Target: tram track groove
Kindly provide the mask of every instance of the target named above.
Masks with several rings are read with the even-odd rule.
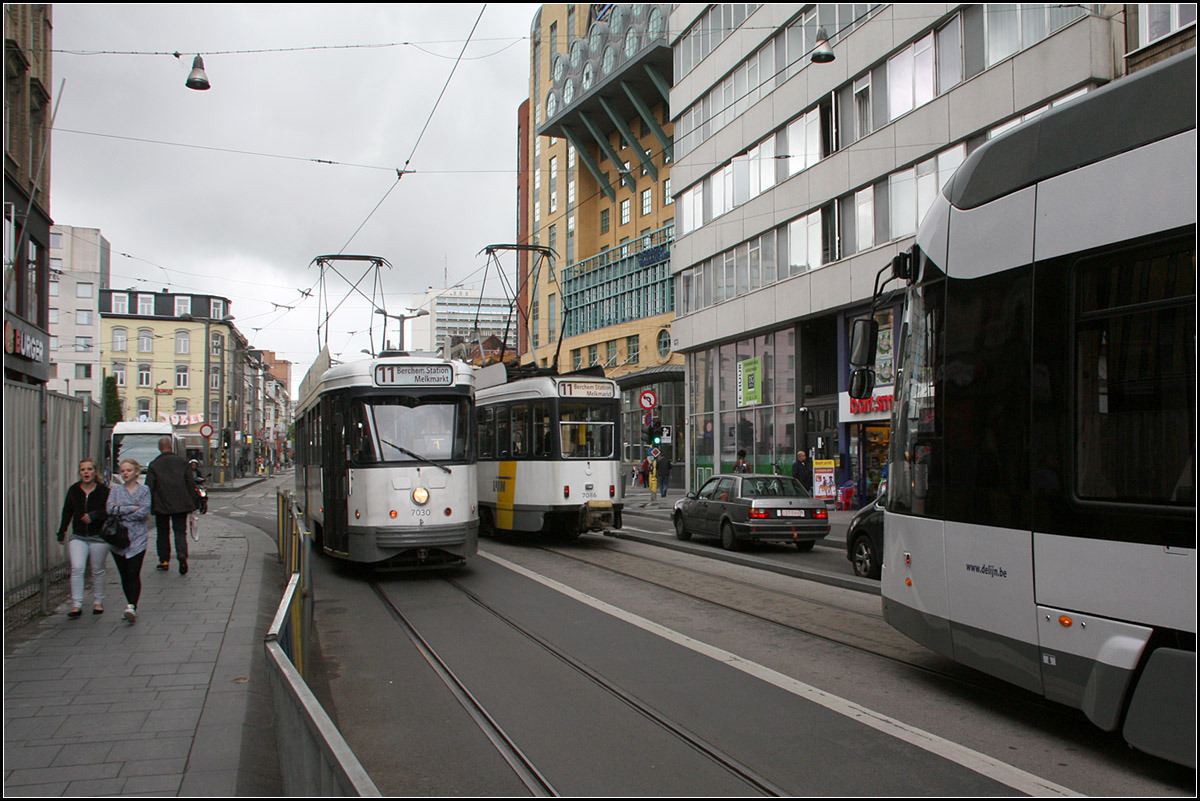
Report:
[[[727,752],[712,744],[665,715],[556,646],[485,602],[452,578],[444,578],[446,582],[454,587],[474,603],[529,640],[624,703],[632,709],[679,739],[699,753],[720,765],[732,775],[740,779],[766,795],[777,797],[791,796],[790,792],[772,782]]]
[[[535,797],[560,797],[560,794],[498,723],[425,639],[397,606],[387,596],[378,582],[370,581],[369,585],[429,665],[496,749],[518,778]]]
[[[789,623],[700,595],[546,545],[537,545],[538,550],[577,562],[694,600],[799,634],[815,638],[889,663],[918,671],[925,675],[952,682],[963,688],[993,695],[1050,712],[1064,712],[1063,708],[1031,694],[1019,694],[1012,686],[1005,683],[985,684],[871,649],[853,642]],[[882,615],[872,615],[838,607],[831,604],[733,578],[722,578],[708,572],[650,557],[638,557],[640,561],[648,561],[696,575],[709,580],[719,580],[789,599],[799,600],[882,623]]]

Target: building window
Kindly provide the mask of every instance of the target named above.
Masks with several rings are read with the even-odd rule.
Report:
[[[628,224],[631,220],[631,204],[629,199],[621,200],[620,207],[620,224],[623,225]]]
[[[143,316],[154,316],[154,295],[138,295],[138,315]]]
[[[178,365],[175,370],[175,387],[178,389],[187,389],[189,385],[188,377],[189,369],[187,365]]]
[[[608,233],[610,230],[610,209],[606,208],[600,210],[600,233]]]
[[[652,189],[644,189],[641,194],[641,215],[644,216],[649,215],[652,211]]]
[[[154,335],[152,329],[138,329],[138,352],[143,353],[149,353],[153,352],[153,343]]]
[[[588,366],[594,366],[599,364],[598,347],[596,344],[588,345]]]
[[[76,325],[85,326],[91,326],[93,322],[93,314],[92,310],[86,309],[76,309],[75,321]]]
[[[81,282],[76,285],[76,298],[92,298],[94,295],[94,284],[86,282]]]
[[[175,316],[191,315],[191,296],[175,296]]]
[[[549,209],[551,213],[557,212],[557,182],[558,172],[557,157],[551,157],[549,160],[549,178],[550,182],[549,193]]]
[[[1139,6],[1139,43],[1143,46],[1165,37],[1196,21],[1196,4],[1146,4]]]
[[[151,383],[151,365],[142,363],[138,365],[138,372],[137,385],[139,388],[144,387],[149,387]]]
[[[222,352],[223,344],[223,339],[220,333],[214,332],[211,335],[210,348],[210,352],[213,357],[220,357]]]
[[[577,371],[577,370],[581,369],[582,365],[581,349],[572,349],[571,353],[572,359],[572,369]]]
[[[137,401],[137,413],[139,418],[148,418],[150,414],[150,400],[147,398],[139,398]]]
[[[111,310],[113,314],[128,314],[129,295],[125,293],[113,293],[111,296]]]
[[[671,346],[670,333],[668,329],[661,329],[657,336],[657,347],[659,356],[662,360],[668,358],[671,352]]]
[[[75,366],[75,379],[90,379],[92,376],[92,365],[85,363],[77,363]]]
[[[77,352],[91,352],[93,344],[92,337],[80,336],[75,337],[75,347]]]
[[[221,372],[219,367],[210,367],[210,380],[209,385],[211,390],[220,390],[221,386]]]
[[[210,302],[210,317],[215,320],[219,320],[223,319],[225,313],[224,308],[224,303],[222,300],[212,299]]]
[[[48,297],[59,297],[59,283],[56,279],[49,282],[48,289]],[[5,132],[9,129],[5,126]]]
[[[118,387],[124,387],[126,384],[126,369],[124,363],[114,363],[112,367],[112,371]]]
[[[633,335],[628,337],[626,341],[627,363],[631,364],[635,364],[639,363],[639,335]]]
[[[175,335],[175,349],[177,354],[188,354],[190,351],[190,336],[188,331],[177,331]]]
[[[663,184],[664,193],[663,194],[663,206],[675,203],[671,194],[671,181],[669,177],[664,179]]]
[[[59,316],[57,308],[49,308],[48,311],[48,323],[51,325],[56,325],[59,321]]]
[[[112,350],[115,352],[125,352],[127,348],[127,330],[123,328],[113,328]]]
[[[936,79],[933,48],[934,34],[930,33],[903,50],[888,60],[887,89],[890,120],[893,120],[933,99],[936,89]]]
[[[617,340],[610,340],[606,342],[606,355],[605,366],[608,367],[616,366],[617,358]]]
[[[184,416],[188,415],[189,411],[188,409],[189,405],[187,398],[179,398],[175,400],[175,414]]]

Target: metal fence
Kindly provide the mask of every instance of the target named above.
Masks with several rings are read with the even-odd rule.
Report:
[[[3,400],[4,429],[3,518],[5,625],[6,632],[35,615],[49,613],[49,586],[67,576],[70,567],[67,552],[55,539],[66,489],[77,480],[77,461],[87,456],[101,458],[100,406],[93,402],[48,391],[41,387],[5,380]]]
[[[266,639],[266,647],[272,691],[277,745],[285,794],[293,796],[336,795],[376,797],[380,793],[336,727],[309,688],[303,676],[312,617],[312,604],[309,538],[298,516],[290,493],[280,491],[277,495],[277,537],[281,562],[291,571],[291,578]]]

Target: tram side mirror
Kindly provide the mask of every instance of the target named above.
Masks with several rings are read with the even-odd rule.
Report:
[[[912,252],[908,251],[904,251],[895,256],[892,261],[892,270],[893,278],[901,280],[908,281],[912,278],[914,257]]]
[[[871,398],[873,394],[875,379],[874,371],[870,368],[863,367],[854,369],[851,373],[850,380],[849,393],[850,397],[856,400],[861,400]]]
[[[855,320],[852,332],[851,350],[849,360],[852,367],[857,368],[873,368],[877,346],[879,326],[877,321],[871,318],[863,318]]]

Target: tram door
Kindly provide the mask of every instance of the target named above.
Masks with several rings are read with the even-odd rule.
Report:
[[[346,443],[347,408],[343,398],[335,396],[324,400],[328,405],[322,417],[328,421],[324,441],[322,476],[324,507],[324,547],[339,553],[348,553],[348,457]]]

